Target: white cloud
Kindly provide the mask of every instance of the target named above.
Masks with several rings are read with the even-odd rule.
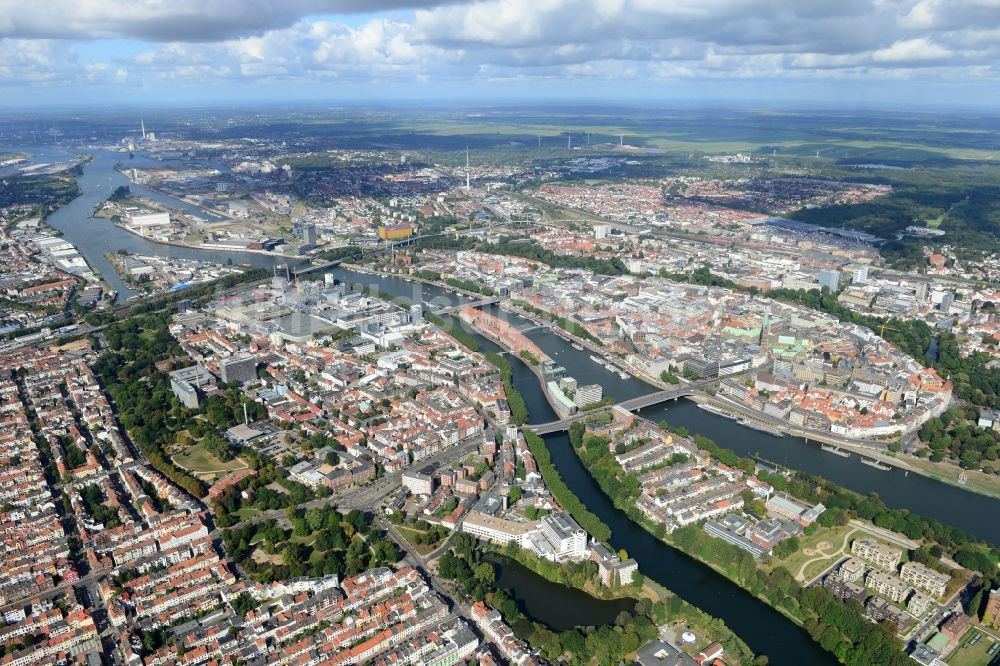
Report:
[[[288,81],[309,84],[332,80],[362,82],[519,82],[565,80],[594,81],[688,79],[865,79],[972,76],[985,80],[996,79],[1000,52],[1000,0],[840,0],[833,2],[787,0],[617,0],[472,0],[456,3],[427,0],[151,0],[53,0],[28,4],[20,0],[0,0],[0,81],[30,83],[73,81],[125,85],[178,82],[209,87],[222,82]],[[82,58],[83,42],[110,37],[146,42],[139,53]],[[347,24],[330,14],[386,10]]]

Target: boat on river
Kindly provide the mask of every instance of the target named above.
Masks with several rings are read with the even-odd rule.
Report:
[[[822,450],[846,458],[850,457],[850,452],[831,445],[826,444],[822,444],[821,447]]]
[[[709,404],[704,404],[700,403],[696,405],[698,408],[724,418],[731,420],[737,420],[737,417]]]
[[[574,349],[578,351],[583,351],[584,349],[582,346],[576,343],[572,343],[571,346]]]
[[[762,425],[756,423],[747,419],[737,419],[737,423],[742,426],[746,427],[780,438],[785,436],[785,433],[777,429]]]
[[[603,365],[603,361],[604,360],[599,357],[594,355],[590,355],[589,357],[591,361],[598,364]]]
[[[868,458],[861,456],[861,463],[875,468],[880,470],[887,471],[893,468],[889,465],[885,464],[876,459]]]

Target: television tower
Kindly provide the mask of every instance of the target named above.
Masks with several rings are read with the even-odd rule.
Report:
[[[623,147],[623,140],[624,134],[620,134],[620,147]]]
[[[146,140],[146,135],[144,127],[144,123],[143,119],[140,119],[141,132],[143,140]]]
[[[571,135],[567,135],[567,149],[570,150],[571,150]]]
[[[467,193],[471,191],[470,169],[469,154],[469,149],[467,146],[466,174],[466,187]]]

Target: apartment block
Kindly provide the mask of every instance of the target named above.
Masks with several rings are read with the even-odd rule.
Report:
[[[944,595],[950,579],[948,575],[937,572],[918,562],[907,562],[902,565],[900,572],[900,579],[914,587],[924,591],[934,597],[940,597]]]
[[[902,553],[900,549],[893,548],[865,538],[853,540],[851,553],[876,567],[885,571],[895,571],[899,565]]]
[[[911,590],[907,584],[895,576],[880,571],[872,570],[866,578],[866,587],[871,591],[895,603],[900,603],[905,600]]]

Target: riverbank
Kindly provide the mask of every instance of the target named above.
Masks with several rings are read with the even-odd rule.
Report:
[[[855,660],[845,660],[846,655],[859,649],[865,650],[871,661],[863,663],[906,663],[906,657],[887,634],[877,625],[866,622],[861,614],[844,606],[835,612],[830,610],[829,603],[836,603],[828,592],[815,594],[802,587],[784,567],[764,568],[748,553],[722,540],[709,536],[698,525],[689,525],[665,535],[662,526],[653,523],[636,509],[630,495],[621,493],[609,485],[609,479],[603,474],[592,474],[584,459],[596,465],[595,460],[616,464],[607,448],[606,438],[589,439],[584,430],[580,429],[568,439],[568,444],[576,461],[598,488],[598,492],[632,523],[658,542],[712,570],[798,627],[806,629],[809,622],[819,623],[838,636],[837,641],[821,643],[822,648],[830,653],[836,652],[838,659],[847,663],[862,663]],[[857,632],[857,621],[863,622],[864,630]],[[875,658],[875,649],[883,657]]]
[[[641,615],[657,607],[662,609],[662,617],[656,617],[660,625],[669,625],[669,632],[673,633],[672,643],[693,657],[708,641],[717,641],[724,646],[729,663],[752,664],[755,655],[745,642],[725,625],[695,606],[691,605],[663,586],[643,575],[641,587],[621,586],[612,588],[602,585],[594,570],[590,577],[580,573],[575,574],[567,570],[573,568],[583,572],[587,567],[587,563],[557,563],[542,559],[518,548],[503,548],[494,545],[487,548],[487,561],[495,557],[504,558],[514,562],[547,581],[578,591],[605,602],[630,602],[635,605],[628,612],[633,615]],[[677,638],[686,630],[698,637],[699,643],[684,645]]]
[[[283,257],[288,258],[287,254],[260,249],[236,248],[222,245],[206,244],[195,245],[179,241],[170,241],[147,236],[121,223],[117,223],[111,222],[114,226],[140,238],[147,242],[161,245],[170,246],[203,251],[215,251],[257,254],[275,257]],[[302,257],[290,257],[290,260],[297,261]]]
[[[786,434],[832,446],[869,460],[898,469],[906,473],[918,474],[963,490],[994,498],[1000,498],[1000,477],[980,472],[963,470],[959,466],[944,462],[935,463],[928,460],[856,442],[826,433],[798,427],[783,421],[768,417],[720,396],[713,396],[703,393],[697,393],[687,397],[692,402],[709,405],[730,416],[758,421],[765,420],[767,426]],[[967,474],[966,484],[958,480],[963,471]]]
[[[801,461],[807,459],[811,462],[818,456],[821,463],[810,465],[804,464],[792,465],[793,468],[816,474],[823,474],[831,464],[840,469],[845,460],[831,453],[820,451],[817,445],[814,455],[809,441],[832,445],[851,452],[851,456],[854,460],[847,459],[851,470],[851,479],[860,475],[873,482],[866,488],[856,490],[864,494],[874,492],[890,495],[900,495],[894,503],[904,507],[910,506],[913,495],[909,493],[889,493],[883,485],[900,483],[889,476],[883,482],[876,482],[875,476],[885,475],[900,476],[910,474],[930,482],[939,483],[969,496],[968,500],[949,496],[942,499],[934,506],[946,506],[957,501],[964,505],[977,506],[981,503],[975,497],[994,499],[1000,498],[1000,477],[992,477],[981,479],[987,475],[969,474],[969,484],[958,484],[958,468],[930,468],[934,463],[927,462],[921,467],[921,459],[898,454],[882,449],[879,460],[899,470],[899,473],[891,471],[882,471],[872,467],[859,467],[856,456],[875,458],[876,449],[852,441],[833,437],[829,434],[799,428],[787,422],[773,422],[773,427],[793,437],[798,437],[802,439],[787,443],[781,439],[773,440],[782,446],[784,451],[789,451],[791,447],[801,449],[801,453],[771,453],[771,458],[778,462],[790,455]],[[376,270],[364,265],[356,267],[359,272],[402,282],[418,282],[432,288],[462,293],[453,287],[440,285],[408,274],[398,274]],[[729,433],[717,436],[718,441],[726,441],[735,436],[741,442],[764,438],[768,440],[774,439],[765,433],[757,433],[752,429],[733,422],[731,428],[728,421],[724,421],[727,430],[738,429],[739,433],[735,435]],[[559,335],[551,340],[558,340],[563,354],[576,352],[566,348],[567,338],[585,349],[603,356],[607,354],[607,349],[597,347],[582,338],[575,338],[569,333],[561,329]],[[522,311],[514,306],[512,301],[506,299],[500,308],[539,324],[546,323],[541,318]],[[643,376],[633,371],[633,375],[643,384],[663,389],[676,388],[676,385],[664,383],[658,379]],[[691,399],[691,407],[707,399],[724,400],[721,396],[711,396],[701,392]],[[935,516],[944,523],[949,520],[928,508],[911,508],[919,513]],[[975,529],[966,523],[962,523],[962,528],[990,539],[990,534],[982,534],[982,530]],[[581,362],[597,366],[594,362],[586,359],[586,351],[580,352]],[[746,416],[760,418],[763,414],[747,410]],[[543,338],[537,337],[543,333],[533,333],[530,337],[542,344]],[[580,372],[570,363],[567,368],[572,375]],[[852,487],[852,482],[840,478],[840,484]],[[559,349],[552,349],[550,344],[549,354],[559,354]],[[752,455],[755,449],[750,449],[742,455]],[[476,298],[482,295],[469,293],[467,297]],[[342,264],[343,268],[353,269],[354,265]],[[922,498],[925,493],[918,491]],[[644,414],[650,410],[643,409]]]

